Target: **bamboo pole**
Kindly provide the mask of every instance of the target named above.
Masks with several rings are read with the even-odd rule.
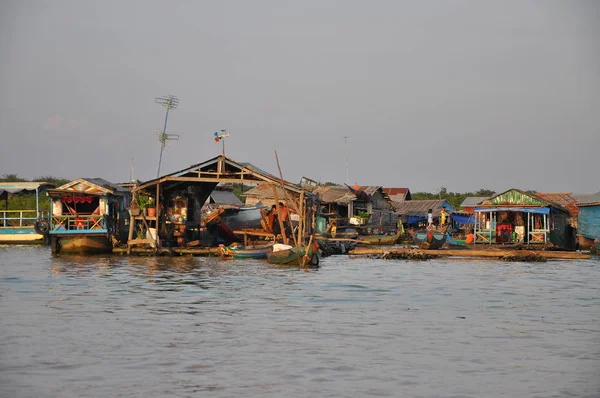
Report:
[[[280,184],[286,198],[286,201],[294,202],[294,203],[297,209],[299,207],[294,201],[290,200],[287,191],[284,186],[282,173],[279,162],[277,151],[275,151],[275,153],[276,161],[280,177]],[[293,233],[293,225],[291,219],[289,215],[289,209],[288,212],[288,221],[294,242],[294,243],[297,249],[299,247],[299,243],[296,238],[296,237]]]
[[[156,210],[155,214],[156,218],[155,222],[156,230],[156,237],[155,235],[157,249],[159,246],[160,248],[159,230],[160,230],[159,224],[160,214],[160,182],[158,182],[156,186],[156,198],[155,202]]]
[[[297,240],[298,242],[302,242],[304,233],[305,219],[304,221],[305,215],[304,191],[303,190],[300,194],[299,205],[300,206],[298,216],[299,214],[298,231],[298,236]]]
[[[302,267],[306,266],[305,265],[307,254],[310,249],[312,243],[313,237],[312,233],[310,236],[308,245],[307,245],[305,250],[305,254],[302,258]],[[312,257],[311,260],[312,262]]]

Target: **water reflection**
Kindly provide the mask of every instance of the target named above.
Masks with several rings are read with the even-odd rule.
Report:
[[[187,257],[51,256],[47,249],[0,249],[0,332],[1,336],[0,396],[109,396],[118,394],[144,396],[197,396],[199,391],[210,391],[210,396],[354,396],[496,396],[500,390],[507,396],[592,396],[600,391],[597,370],[600,366],[600,294],[600,262],[593,261],[534,264],[447,260],[422,262],[371,260],[336,256],[324,259],[319,270],[272,266],[261,260],[223,261],[218,258]]]

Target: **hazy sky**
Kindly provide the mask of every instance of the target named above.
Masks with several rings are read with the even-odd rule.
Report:
[[[169,116],[168,131],[182,135],[165,150],[161,174],[175,171],[217,156],[222,147],[213,141],[212,132],[223,129],[231,131],[225,153],[237,161],[248,161],[276,175],[274,149],[278,151],[284,178],[297,182],[303,176],[322,181],[345,182],[344,136],[348,136],[349,183],[433,191],[442,186],[454,192],[486,188],[500,191],[510,188],[591,193],[600,189],[600,2],[594,1],[288,1],[5,1],[0,2],[0,174],[16,173],[29,178],[47,175],[69,178],[102,177],[115,182],[128,181],[130,160],[134,158],[134,177],[143,180],[155,177],[160,149],[157,136],[164,123],[164,109],[153,98],[172,93],[180,98],[180,107]]]

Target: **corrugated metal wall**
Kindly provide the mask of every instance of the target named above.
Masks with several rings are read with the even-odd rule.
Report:
[[[578,228],[577,232],[582,235],[590,239],[593,239],[600,236],[600,205],[598,206],[583,206],[579,208],[578,223]]]

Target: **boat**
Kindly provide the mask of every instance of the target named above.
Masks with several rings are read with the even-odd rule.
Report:
[[[268,254],[273,250],[273,244],[257,245],[248,245],[250,246],[239,245],[235,243],[229,246],[219,245],[221,249],[223,257],[237,259],[241,259],[254,258],[252,259],[266,258]]]
[[[38,243],[43,244],[46,240],[49,227],[49,211],[44,211],[40,209],[40,193],[44,192],[49,188],[54,188],[56,185],[46,182],[0,182],[0,200],[3,200],[5,209],[0,211],[0,244],[27,244]],[[10,200],[15,195],[35,195],[35,206],[30,206],[26,209],[21,208],[17,209],[8,209]]]
[[[70,182],[58,188],[48,190],[48,195],[52,200],[50,227],[49,234],[52,254],[69,253],[83,254],[110,253],[113,247],[112,238],[121,235],[125,228],[123,222],[125,218],[129,219],[129,215],[126,210],[131,198],[130,191],[100,178],[82,178]]]
[[[600,255],[600,241],[596,239],[594,242],[594,247],[596,251],[596,254]]]
[[[401,233],[398,233],[394,235],[377,235],[359,236],[357,239],[363,242],[368,242],[368,244],[372,246],[393,245],[397,243],[401,237]]]
[[[319,261],[318,251],[319,247],[318,243],[314,242],[308,246],[295,247],[288,245],[277,244],[273,245],[273,251],[267,253],[267,261],[272,264],[285,265],[292,265],[305,266],[318,267]]]
[[[441,248],[446,241],[447,237],[447,233],[445,232],[430,231],[424,230],[426,231],[415,231],[413,234],[413,242],[417,245],[422,249],[428,249],[432,250]]]

